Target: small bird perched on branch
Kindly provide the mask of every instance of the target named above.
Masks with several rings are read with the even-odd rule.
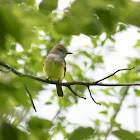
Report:
[[[68,54],[72,54],[72,53],[67,51],[67,49],[62,45],[58,44],[54,46],[54,47],[49,53],[46,57],[43,64],[43,68],[45,73],[47,77],[53,81],[62,81],[64,79],[66,71],[66,63],[65,58],[67,55]],[[63,97],[63,95],[62,86],[60,85],[56,85],[57,93],[57,94],[59,97]]]

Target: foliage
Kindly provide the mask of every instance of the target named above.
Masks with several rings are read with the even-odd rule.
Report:
[[[121,139],[126,140],[133,140],[131,139],[135,140],[139,140],[139,138],[138,138],[132,133],[128,131],[124,130],[119,130],[115,131],[112,133]]]
[[[94,138],[94,130],[90,127],[85,128],[81,127],[78,128],[73,131],[75,132],[72,132],[68,138],[68,140],[75,140],[79,139],[80,140]]]
[[[94,81],[93,77],[86,74],[89,71],[94,74],[98,70],[103,69],[104,57],[103,55],[94,53],[105,48],[107,40],[113,43],[116,42],[112,35],[125,31],[131,24],[140,28],[140,2],[136,2],[128,0],[76,0],[67,8],[63,10],[61,14],[59,13],[57,0],[43,0],[38,7],[35,0],[0,0],[0,60],[2,60],[16,69],[25,73],[36,75],[40,77],[46,78],[43,73],[42,69],[45,56],[55,44],[62,44],[65,46],[69,46],[71,42],[73,35],[78,35],[83,34],[89,37],[92,43],[92,47],[85,46],[76,54],[74,54],[70,61],[67,62],[68,71],[65,78],[66,81]],[[56,90],[49,90],[50,86],[34,80],[26,78],[21,78],[11,73],[5,74],[0,71],[0,139],[7,140],[11,139],[18,140],[43,140],[55,138],[59,134],[65,138],[71,140],[94,139],[101,139],[107,137],[107,129],[102,131],[102,124],[106,126],[106,128],[110,126],[116,129],[112,134],[124,140],[127,139],[140,139],[139,131],[131,132],[122,129],[122,126],[116,120],[116,116],[120,109],[121,100],[123,101],[129,90],[129,88],[108,88],[108,87],[97,90],[93,93],[100,93],[105,95],[107,100],[110,96],[117,101],[105,100],[100,102],[103,107],[99,114],[104,117],[107,121],[96,119],[92,121],[92,127],[87,127],[72,123],[67,120],[67,115],[70,108],[79,103],[79,98],[72,95],[72,94],[66,87],[64,90],[65,95],[64,99],[56,97]],[[58,110],[53,118],[47,119],[47,111],[45,119],[32,114],[32,105],[24,88],[24,84],[27,86],[32,95],[34,100],[39,100],[39,93],[47,88],[47,96],[45,106],[55,106],[57,103]],[[140,79],[139,71],[140,59],[136,57],[134,58],[129,58],[130,62],[127,67],[136,66],[135,71],[129,71],[118,76],[114,76],[109,80],[120,83],[127,82],[138,82]],[[87,91],[85,87],[76,85],[71,87],[76,93],[85,95]],[[139,88],[133,87],[132,89],[138,99],[140,95]],[[139,39],[134,47],[138,51],[140,45],[140,41]],[[137,106],[130,105],[128,108],[136,108]],[[69,126],[72,128],[70,132],[66,130]],[[100,38],[103,33],[106,37],[104,39]],[[114,115],[110,114],[110,110],[112,110]],[[0,69],[4,69],[1,65]]]

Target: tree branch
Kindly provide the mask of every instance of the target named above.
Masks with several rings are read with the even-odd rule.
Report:
[[[135,67],[123,69],[120,69],[106,77],[94,82],[77,81],[67,82],[62,82],[64,83],[56,81],[51,81],[47,79],[40,78],[36,76],[29,74],[25,74],[18,71],[12,67],[0,60],[0,65],[1,65],[17,75],[21,77],[25,77],[29,78],[39,81],[46,83],[53,84],[57,85],[56,84],[68,87],[68,86],[75,85],[83,85],[88,87],[89,86],[140,86],[140,83],[127,83],[111,84],[101,83],[101,81],[102,81],[109,78],[117,73],[117,72],[127,70],[131,70]]]
[[[65,82],[63,83],[59,81],[52,81],[48,79],[39,78],[39,77],[29,74],[25,74],[18,71],[4,62],[0,60],[0,65],[6,68],[7,70],[8,68],[8,72],[11,71],[12,72],[20,77],[25,77],[33,79],[39,81],[46,83],[65,86],[69,88],[69,89],[74,95],[84,99],[86,99],[86,98],[79,95],[71,88],[71,85],[82,85],[88,87],[88,90],[90,94],[91,99],[97,104],[101,104],[99,103],[97,103],[92,96],[91,93],[89,86],[140,86],[140,83],[127,83],[111,84],[101,83],[101,81],[105,80],[111,77],[117,73],[118,72],[126,70],[130,70],[134,69],[134,67],[130,68],[122,69],[120,69],[109,75],[101,79],[94,82],[77,81],[69,82]],[[25,87],[25,88],[31,100],[34,110],[36,111],[36,109],[33,102],[32,97],[26,86]],[[7,71],[5,71],[1,69],[0,70],[0,71],[8,73],[7,72]]]

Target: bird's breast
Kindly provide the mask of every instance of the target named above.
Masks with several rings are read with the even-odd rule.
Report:
[[[64,76],[64,68],[63,61],[65,60],[62,60],[53,55],[50,55],[49,57],[48,55],[44,63],[44,68],[43,68],[45,73],[48,78],[51,78],[51,80],[56,81],[60,80],[61,82],[63,80]]]

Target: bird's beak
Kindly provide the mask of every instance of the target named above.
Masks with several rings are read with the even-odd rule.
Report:
[[[66,53],[68,54],[72,54],[74,53],[68,52]]]

